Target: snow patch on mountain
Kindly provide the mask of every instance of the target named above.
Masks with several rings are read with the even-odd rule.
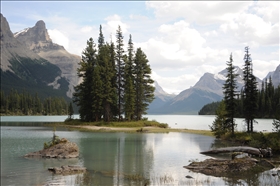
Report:
[[[26,28],[18,32],[15,32],[14,35],[15,38],[21,34],[24,33],[25,33],[31,28]]]
[[[219,80],[224,80],[225,82],[226,78],[223,74],[214,74],[214,79]]]

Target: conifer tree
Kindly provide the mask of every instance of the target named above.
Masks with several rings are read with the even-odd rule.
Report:
[[[72,119],[74,114],[74,110],[73,107],[72,102],[70,102],[68,108],[68,115],[69,119]]]
[[[98,46],[99,51],[101,47],[104,46],[105,42],[105,38],[104,38],[102,30],[102,26],[100,25],[99,31]]]
[[[243,69],[244,79],[243,77],[244,83],[244,101],[243,108],[245,120],[247,124],[247,132],[253,132],[253,124],[257,109],[257,99],[258,93],[256,77],[253,75],[253,71],[252,62],[249,52],[249,47],[245,47],[245,53],[244,60],[245,64]]]
[[[229,129],[226,123],[227,123],[227,114],[225,102],[222,100],[219,105],[216,111],[215,110],[215,115],[216,115],[215,119],[212,125],[213,126],[209,126],[211,130],[217,138],[219,138],[228,131],[229,131]]]
[[[149,64],[147,63],[149,62],[146,55],[145,54],[141,49],[142,48],[137,48],[135,56],[135,62],[134,60],[135,66],[135,90],[136,94],[135,99],[135,114],[136,120],[141,120],[143,114],[146,114],[146,110],[148,109],[148,105],[153,101],[154,97],[154,92],[155,88],[151,85],[155,82],[151,79],[151,69]]]
[[[73,100],[77,105],[79,108],[80,117],[82,121],[93,121],[96,119],[93,113],[92,113],[94,105],[93,100],[94,102],[93,97],[92,95],[94,87],[93,88],[93,83],[94,79],[93,78],[94,68],[96,64],[97,60],[97,56],[95,46],[95,44],[92,38],[91,38],[87,41],[87,45],[85,49],[82,54],[82,58],[79,64],[81,66],[77,69],[78,71],[78,76],[82,78],[83,79],[82,83],[81,83],[75,87],[75,92],[73,95]]]
[[[227,61],[227,73],[226,80],[223,87],[224,92],[224,102],[226,110],[226,115],[227,117],[226,122],[226,126],[230,128],[231,130],[232,135],[234,135],[234,131],[235,125],[234,118],[236,111],[237,104],[236,99],[236,88],[237,90],[236,80],[237,74],[235,74],[235,68],[232,63],[233,62],[232,55],[231,53],[230,58],[230,59],[231,60]]]
[[[116,85],[115,79],[115,75],[116,73],[115,68],[114,51],[112,54],[111,47],[108,43],[104,43],[104,37],[102,33],[102,28],[100,25],[100,32],[98,40],[99,51],[98,52],[98,59],[100,66],[100,73],[102,84],[102,97],[103,95],[102,102],[103,111],[102,113],[104,121],[108,122],[112,119],[113,115],[112,108],[116,107],[115,106],[115,98],[116,94],[115,83]]]
[[[124,47],[123,41],[123,37],[122,33],[121,28],[119,25],[117,30],[116,37],[116,61],[117,79],[117,88],[118,104],[117,102],[118,108],[118,117],[120,121],[121,117],[123,106],[124,85],[124,52],[123,45]]]
[[[118,114],[118,102],[117,85],[117,74],[116,63],[115,65],[116,59],[115,46],[112,40],[112,38],[109,47],[109,66],[111,67],[112,75],[111,79],[112,91],[111,89],[112,93],[111,108],[110,107],[111,113],[111,117],[119,115]]]
[[[99,121],[100,120],[103,113],[103,108],[102,106],[104,94],[103,96],[103,83],[101,79],[101,67],[97,61],[95,68],[94,66],[93,75],[93,86],[91,94],[92,100],[92,114],[94,118],[94,120],[92,118],[92,121]]]
[[[124,75],[125,79],[124,96],[124,106],[125,118],[130,121],[131,120],[133,120],[135,107],[135,86],[134,81],[135,83],[134,76],[134,71],[133,60],[134,56],[133,52],[133,46],[131,34],[129,39],[128,46],[128,55],[125,61],[125,71]]]

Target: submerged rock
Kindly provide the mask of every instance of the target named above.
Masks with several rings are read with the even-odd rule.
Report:
[[[67,166],[55,167],[51,167],[47,169],[55,174],[61,174],[65,175],[70,174],[75,174],[82,173],[86,172],[86,168],[84,167],[77,166],[73,166],[65,165]]]
[[[251,158],[240,158],[242,159],[227,160],[211,159],[207,159],[201,162],[193,162],[188,165],[189,166],[184,166],[184,168],[191,170],[194,172],[202,173],[208,175],[220,177],[222,176],[226,176],[233,173],[234,174],[239,173],[241,174],[248,171],[262,171],[274,168],[273,164],[266,160],[261,160],[259,161],[255,159]]]
[[[64,138],[62,138],[59,143],[48,148],[35,152],[30,153],[25,155],[24,157],[31,157],[48,158],[77,158],[79,155],[79,149],[76,143],[71,142]]]

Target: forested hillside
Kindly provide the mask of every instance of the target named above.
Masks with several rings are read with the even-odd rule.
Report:
[[[68,104],[67,103],[63,97],[50,97],[43,99],[38,96],[38,93],[32,94],[29,93],[25,91],[21,93],[17,92],[17,91],[13,89],[7,94],[1,90],[0,95],[1,99],[0,114],[3,115],[67,115]]]

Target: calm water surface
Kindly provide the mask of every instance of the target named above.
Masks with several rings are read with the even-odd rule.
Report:
[[[215,117],[214,115],[203,116],[195,115],[147,115],[143,117],[145,117],[149,119],[150,120],[155,120],[159,122],[166,123],[172,128],[188,129],[209,130],[209,125],[212,125],[213,121],[214,121]],[[1,122],[29,122],[27,123],[34,122],[62,122],[68,117],[66,116],[2,116],[1,118]],[[256,119],[256,123],[254,125],[254,130],[257,131],[267,131],[271,132],[272,130],[272,124],[273,120],[271,119]],[[237,125],[237,129],[235,130],[241,131],[245,131],[246,129],[245,122],[244,124],[244,119],[240,118],[236,118],[235,121]],[[74,115],[74,118],[79,118],[79,115]]]
[[[50,141],[53,134],[53,128],[43,126],[42,122],[65,120],[61,116],[35,117],[28,116],[25,120],[17,116],[12,123],[13,118],[8,118],[10,122],[7,122],[7,118],[1,116],[1,185],[79,185],[82,179],[85,183],[89,181],[95,185],[143,185],[144,179],[149,179],[151,185],[249,185],[277,185],[279,178],[271,176],[271,172],[267,171],[261,174],[255,175],[250,175],[245,178],[234,178],[230,179],[213,177],[191,172],[183,167],[194,160],[199,161],[210,158],[198,152],[207,150],[211,148],[214,142],[214,138],[206,136],[192,134],[182,133],[146,134],[114,133],[101,133],[87,132],[69,131],[63,128],[57,128],[56,135],[66,138],[76,143],[80,149],[80,157],[75,159],[68,160],[64,159],[59,160],[55,159],[27,159],[23,157],[27,153],[42,150],[44,142]],[[89,170],[87,175],[82,174],[69,176],[55,175],[47,171],[48,167],[60,166],[63,165],[78,165],[86,167]],[[184,126],[181,128],[195,128],[190,125],[182,123],[183,119],[189,123],[195,123],[196,129],[200,129],[202,124],[207,125],[212,122],[213,117],[206,120],[204,116],[201,122],[195,121],[195,117],[191,117],[161,116],[165,119],[165,123],[171,122],[177,126]],[[148,118],[160,121],[160,117],[155,115]],[[133,176],[137,178],[141,177],[142,179],[128,179]],[[191,176],[195,179],[186,179],[187,175]]]

